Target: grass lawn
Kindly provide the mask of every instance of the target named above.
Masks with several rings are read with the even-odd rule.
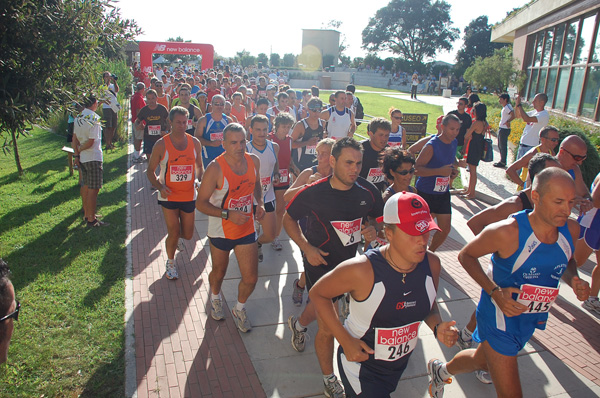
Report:
[[[0,164],[0,256],[9,263],[17,298],[21,303],[21,311],[10,346],[8,362],[0,367],[0,397],[107,397],[124,396],[124,301],[126,190],[127,155],[125,145],[104,155],[104,185],[99,194],[100,213],[111,226],[89,229],[83,223],[77,176],[69,176],[65,153],[59,149],[66,144],[63,137],[35,127],[32,136],[18,140],[25,175],[18,177],[12,156],[5,156]]]
[[[443,110],[441,106],[433,105],[401,99],[388,97],[377,93],[356,93],[363,106],[365,114],[375,116],[386,117],[389,121],[389,116],[388,112],[390,107],[394,107],[399,109],[404,113],[415,113],[428,114],[427,133],[436,133],[435,125],[437,117],[443,114]],[[321,90],[320,97],[326,105],[329,103],[329,95],[334,91],[328,90]],[[356,133],[361,136],[367,137],[367,123],[362,123],[357,129]],[[360,86],[356,88],[362,90],[369,89],[372,91],[386,91],[392,93],[401,93],[396,90],[389,90]]]

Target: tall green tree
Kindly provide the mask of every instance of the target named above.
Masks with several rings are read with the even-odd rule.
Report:
[[[512,48],[511,46],[495,50],[492,56],[484,58],[478,56],[472,65],[468,67],[464,74],[465,80],[474,83],[479,87],[487,87],[488,91],[496,90],[494,91],[504,92],[510,84],[518,87],[520,92],[526,77],[523,71],[519,70],[517,61],[513,59]]]
[[[286,54],[284,54],[283,61],[283,66],[288,67],[293,67],[295,63],[296,59],[296,57],[294,54],[288,53]]]
[[[269,65],[272,67],[276,68],[280,66],[281,62],[281,58],[279,54],[277,53],[271,53],[269,61]]]
[[[27,128],[51,112],[66,106],[86,92],[91,92],[100,81],[100,66],[107,57],[116,56],[126,40],[131,39],[141,32],[134,21],[121,18],[118,9],[111,0],[5,0],[0,3],[0,76],[0,137],[3,141],[4,153],[13,152],[17,169],[21,176],[23,171],[20,161],[17,142],[18,137],[26,133]]]
[[[490,42],[492,26],[488,22],[488,16],[484,15],[472,20],[464,30],[464,43],[457,53],[456,60],[457,62],[454,68],[454,72],[461,76],[465,71],[475,60],[477,56],[484,58],[492,55],[495,49],[505,47],[509,44],[499,43],[494,43]]]
[[[263,68],[268,66],[268,56],[264,53],[259,53],[256,59],[257,63],[262,63]]]
[[[370,18],[368,25],[362,32],[363,48],[369,51],[390,51],[412,62],[414,66],[422,65],[425,59],[434,57],[439,50],[452,50],[452,44],[459,36],[459,30],[452,27],[452,22],[450,16],[450,6],[445,0],[392,0],[388,5],[378,10],[374,17]]]

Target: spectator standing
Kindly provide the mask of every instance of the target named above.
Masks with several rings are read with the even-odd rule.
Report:
[[[508,142],[508,138],[511,132],[510,123],[515,117],[515,113],[510,101],[510,96],[506,93],[504,93],[499,96],[499,103],[502,107],[498,133],[498,145],[501,157],[500,161],[493,164],[495,167],[506,168],[507,162]]]
[[[523,119],[527,124],[524,129],[521,138],[517,156],[517,160],[523,156],[532,148],[539,144],[540,131],[549,123],[549,114],[545,109],[545,105],[548,99],[547,95],[544,93],[538,93],[531,102],[535,110],[525,113],[522,108],[522,99],[518,94],[515,99],[515,117]]]
[[[0,258],[0,365],[7,361],[9,347],[14,328],[14,322],[18,321],[18,317],[20,309],[20,303],[15,300],[15,294],[14,287],[9,278],[10,271],[5,261]]]
[[[117,94],[119,91],[119,87],[117,83],[117,77],[109,71],[105,71],[103,75],[104,83],[107,87],[107,97],[102,107],[103,111],[104,132],[105,144],[106,149],[114,149],[112,142],[117,127],[118,121],[117,114],[120,107],[117,98]]]
[[[137,114],[142,108],[146,106],[146,103],[144,99],[145,84],[142,82],[138,82],[136,85],[136,91],[132,97],[130,101],[131,115],[131,119],[134,124],[137,119]],[[143,129],[136,129],[135,126],[133,130],[134,134],[134,151],[133,162],[139,162],[141,158],[141,149],[143,137]]]

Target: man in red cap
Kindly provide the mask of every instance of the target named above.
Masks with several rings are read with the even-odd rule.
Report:
[[[310,297],[316,310],[320,328],[327,328],[340,343],[337,357],[340,374],[347,396],[381,397],[388,396],[395,390],[410,357],[418,342],[418,329],[422,320],[426,323],[440,342],[450,347],[456,342],[458,334],[454,321],[443,322],[436,301],[436,296],[441,267],[439,257],[427,250],[429,231],[440,229],[433,220],[426,201],[416,194],[401,192],[393,195],[385,204],[383,215],[377,221],[383,221],[388,245],[367,251],[364,255],[345,261],[317,281],[310,292]],[[350,293],[350,313],[343,326],[335,312],[332,299],[345,293]]]

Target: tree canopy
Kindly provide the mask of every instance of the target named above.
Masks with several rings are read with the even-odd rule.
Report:
[[[457,62],[453,70],[459,75],[462,75],[467,68],[473,63],[478,56],[484,58],[492,55],[495,49],[501,48],[507,46],[507,44],[501,43],[492,43],[490,40],[492,27],[488,22],[488,17],[484,15],[472,20],[464,30],[464,43],[457,53],[456,60]]]
[[[452,22],[450,18],[450,6],[445,0],[392,0],[388,5],[378,10],[375,16],[371,18],[367,26],[362,32],[363,48],[369,51],[390,51],[401,56],[417,65],[422,64],[425,59],[434,57],[439,50],[452,50],[452,43],[459,37],[459,30],[451,26]]]
[[[474,63],[466,70],[464,76],[466,80],[474,83],[480,87],[487,87],[489,91],[493,90],[501,92],[505,91],[509,85],[515,85],[520,89],[524,83],[524,72],[519,71],[517,61],[514,60],[512,54],[512,48],[510,46],[495,50],[492,56],[484,58],[480,57],[476,58]]]
[[[17,137],[25,132],[28,127],[52,111],[66,106],[97,86],[101,79],[99,67],[107,57],[117,57],[126,40],[131,39],[140,31],[134,21],[121,18],[119,12],[111,0],[92,0],[88,1],[70,0],[4,0],[0,6],[0,71],[0,136],[4,140],[3,148],[14,152],[18,172],[22,174],[18,153]]]

